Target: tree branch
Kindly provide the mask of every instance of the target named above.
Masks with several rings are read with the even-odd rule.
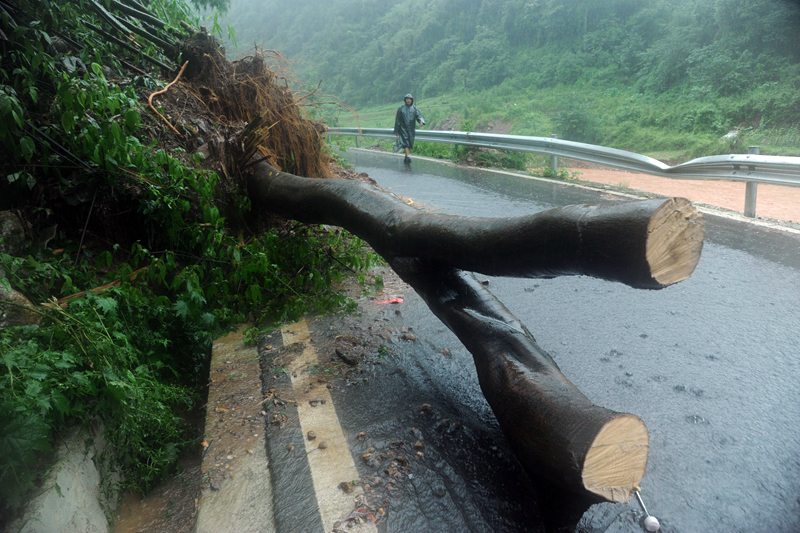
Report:
[[[679,198],[646,200],[601,206],[569,206],[520,217],[496,219],[424,213],[393,196],[361,182],[347,180],[303,178],[280,172],[266,163],[255,164],[248,180],[251,201],[259,207],[286,217],[307,222],[342,226],[365,240],[383,257],[417,257],[435,260],[455,268],[490,275],[521,277],[552,277],[562,275],[585,275],[624,283],[636,288],[658,289],[689,277],[699,260],[704,238],[703,220],[688,200]]]

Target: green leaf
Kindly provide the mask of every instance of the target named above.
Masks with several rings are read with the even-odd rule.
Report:
[[[39,381],[29,381],[26,386],[25,390],[25,394],[30,397],[38,397],[40,394],[43,388],[42,384]],[[34,376],[34,380],[37,378]]]
[[[0,448],[5,456],[23,461],[27,458],[35,458],[34,452],[38,451],[42,452],[48,451],[50,447],[49,443],[50,427],[37,415],[31,413],[24,416],[19,416],[9,421],[0,419]]]
[[[179,318],[184,318],[188,317],[190,311],[189,306],[184,300],[179,300],[174,303],[173,308]]]
[[[90,385],[90,381],[87,376],[83,373],[79,372],[73,372],[71,375],[73,380],[79,385],[88,387]]]
[[[118,305],[116,301],[112,298],[98,296],[93,299],[95,306],[105,315],[113,314],[116,310]]]
[[[128,398],[128,390],[127,392],[124,382],[116,381],[109,384],[106,390],[113,398],[119,401],[122,401]]]
[[[125,125],[126,133],[131,134],[135,133],[141,119],[139,114],[133,109],[129,109],[125,114]]]
[[[35,143],[30,137],[26,136],[20,139],[20,146],[21,152],[26,161],[30,162],[32,158],[35,151]]]
[[[58,412],[64,414],[70,412],[70,405],[68,400],[60,391],[54,390],[51,393],[52,404]]]
[[[118,123],[113,122],[110,127],[111,133],[114,139],[118,143],[122,144],[122,130]]]
[[[75,124],[75,117],[71,111],[66,111],[62,116],[62,121],[61,119],[62,126],[67,133],[72,132]]]
[[[23,122],[21,117],[15,110],[11,110],[11,113],[13,118],[17,125],[21,128],[23,127]]]

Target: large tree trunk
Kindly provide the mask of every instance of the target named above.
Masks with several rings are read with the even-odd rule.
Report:
[[[421,295],[435,315],[452,330],[473,355],[482,391],[522,465],[534,480],[544,477],[576,492],[586,492],[594,500],[629,501],[633,496],[633,491],[644,476],[648,458],[649,438],[645,423],[634,415],[618,413],[595,405],[564,376],[549,354],[542,350],[525,326],[471,274],[422,260],[390,260],[394,270]]]
[[[341,226],[365,240],[383,257],[420,257],[439,261],[455,268],[489,275],[523,277],[550,277],[562,275],[585,275],[624,283],[637,288],[657,289],[688,278],[699,260],[704,234],[702,218],[688,200],[680,198],[647,200],[602,206],[568,206],[526,216],[495,219],[424,213],[393,196],[361,182],[350,180],[304,178],[280,172],[265,163],[256,164],[248,181],[249,195],[255,209],[263,209],[300,221]]]
[[[356,181],[308,179],[282,173],[267,165],[255,165],[247,185],[255,209],[265,209],[296,220],[341,226],[364,239],[420,294],[434,313],[455,333],[473,355],[481,388],[522,465],[533,479],[546,478],[584,497],[618,502],[630,500],[646,469],[649,443],[647,429],[640,418],[596,406],[563,375],[551,357],[537,345],[532,335],[492,294],[464,270],[493,275],[533,277],[579,274],[620,282],[639,288],[660,288],[689,277],[698,262],[704,238],[703,219],[686,199],[656,199],[604,206],[570,206],[521,217],[494,219],[427,214],[380,190]]]

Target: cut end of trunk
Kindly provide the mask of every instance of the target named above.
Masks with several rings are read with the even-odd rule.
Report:
[[[636,416],[627,414],[618,416],[605,424],[597,434],[586,455],[582,472],[584,487],[589,491],[609,501],[617,503],[630,501],[646,470],[649,448],[649,436],[644,422]]]
[[[663,286],[669,285],[686,279],[691,275],[700,259],[705,234],[703,217],[686,198],[672,198],[660,206],[652,216],[648,225],[648,234],[646,248],[646,258],[651,270],[652,277]]]

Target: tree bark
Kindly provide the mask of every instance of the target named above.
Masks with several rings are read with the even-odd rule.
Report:
[[[255,210],[265,210],[300,221],[341,226],[368,242],[423,299],[431,309],[457,336],[473,355],[482,391],[522,465],[534,480],[544,477],[585,498],[618,502],[630,500],[646,469],[649,445],[647,429],[640,418],[596,406],[563,375],[551,357],[539,347],[531,333],[484,287],[464,270],[502,276],[533,277],[579,274],[625,283],[636,288],[660,288],[689,277],[699,259],[704,237],[703,219],[686,199],[656,199],[604,206],[569,206],[522,217],[492,219],[424,213],[385,192],[356,181],[311,179],[284,174],[262,162],[253,166],[248,181],[249,195]]]
[[[620,413],[595,405],[564,376],[550,355],[540,348],[527,328],[487,289],[470,274],[425,260],[404,258],[389,261],[392,268],[419,293],[436,316],[453,331],[473,356],[481,389],[521,464],[533,480],[545,478],[595,501],[628,502],[645,473],[649,447],[649,436],[644,422],[634,415]]]
[[[417,257],[435,260],[459,269],[488,275],[522,277],[552,277],[562,275],[585,275],[624,283],[636,288],[659,289],[689,277],[699,260],[704,238],[703,220],[688,200],[679,198],[647,200],[600,206],[568,206],[525,216],[497,219],[424,213],[393,196],[361,182],[350,180],[304,178],[280,172],[264,162],[254,166],[248,181],[249,195],[255,209],[262,209],[305,222],[341,226],[365,240],[383,257]]]

